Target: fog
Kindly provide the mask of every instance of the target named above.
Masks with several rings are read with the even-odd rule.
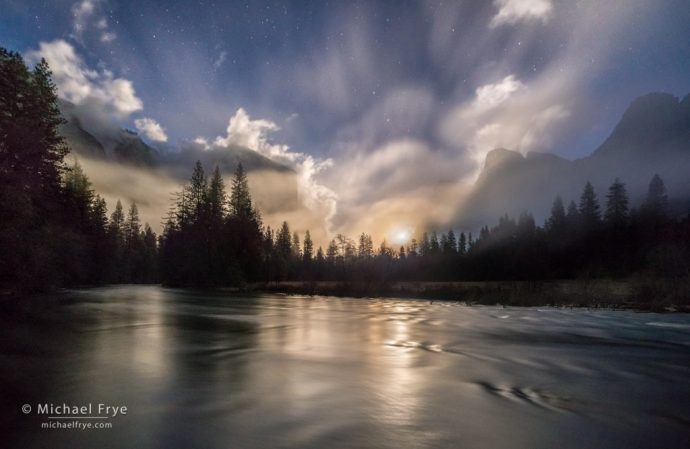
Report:
[[[116,202],[120,199],[126,211],[132,202],[136,202],[142,223],[148,223],[156,233],[161,233],[165,217],[173,205],[176,192],[180,192],[187,179],[176,176],[176,172],[165,166],[157,168],[131,166],[107,160],[101,160],[71,155],[71,161],[77,159],[92,183],[93,189],[107,201],[109,214],[114,210]],[[250,171],[248,177],[252,197],[262,214],[264,224],[276,228],[287,220],[291,229],[301,234],[309,230],[315,242],[320,245],[325,244],[329,239],[325,221],[326,210],[308,209],[298,199],[296,175],[292,172],[280,172],[264,170]],[[231,174],[225,173],[223,177],[229,194],[233,178]],[[191,176],[193,166],[189,166],[187,177]],[[206,166],[207,172],[212,169]]]

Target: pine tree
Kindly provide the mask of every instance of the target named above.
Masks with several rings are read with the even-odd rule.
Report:
[[[305,234],[303,245],[303,249],[302,254],[304,262],[307,264],[311,263],[313,255],[313,242],[311,238],[309,230],[307,230]]]
[[[51,73],[45,59],[41,60],[30,73],[20,55],[0,48],[0,126],[0,185],[7,181],[21,185],[23,190],[31,192],[35,199],[45,202],[47,207],[50,200],[56,206],[64,168],[64,158],[69,150],[59,132],[59,126],[65,122],[59,111],[56,86],[51,79]]]
[[[300,239],[298,234],[295,230],[295,232],[293,232],[292,241],[292,254],[295,259],[296,260],[300,259],[301,255],[301,248]]]
[[[429,239],[429,251],[431,254],[435,254],[439,252],[440,246],[438,238],[436,231],[432,231],[431,235]]]
[[[571,201],[568,206],[566,216],[566,221],[571,230],[577,227],[579,223],[579,212],[576,205],[574,201]]]
[[[359,241],[358,252],[358,256],[363,259],[369,259],[374,256],[373,251],[373,242],[371,236],[363,232],[360,236]]]
[[[449,250],[448,239],[446,234],[441,234],[441,236],[439,240],[439,247],[441,251],[445,254],[449,252]]]
[[[140,236],[141,230],[141,226],[139,218],[138,209],[135,202],[133,202],[130,207],[127,216],[127,218],[123,226],[123,230],[125,245],[131,247],[135,245],[138,241]]]
[[[284,221],[276,237],[276,250],[278,254],[283,260],[288,261],[292,254],[292,249],[291,236],[289,227],[288,223]]]
[[[601,222],[600,206],[593,187],[591,183],[587,181],[580,199],[578,212],[582,223],[585,228],[590,229],[595,227]]]
[[[109,231],[112,236],[117,239],[124,241],[124,228],[125,218],[122,205],[120,200],[118,200],[115,209],[111,215],[109,225]]]
[[[122,275],[120,282],[131,282],[135,283],[144,282],[141,278],[143,269],[142,264],[143,258],[143,254],[141,227],[136,203],[133,202],[130,207],[125,221],[123,226],[124,244],[123,255],[121,263]]]
[[[384,239],[381,243],[379,248],[378,255],[383,258],[386,259],[392,259],[393,255],[393,251],[388,245],[386,239]]]
[[[421,237],[419,249],[420,251],[420,255],[425,256],[425,257],[429,255],[430,251],[430,245],[429,238],[427,232],[423,232],[422,236]]]
[[[111,271],[112,258],[113,256],[111,243],[108,237],[108,227],[107,208],[106,201],[97,194],[93,201],[93,206],[90,213],[90,222],[92,227],[91,234],[91,241],[93,256],[91,270],[91,283],[98,284],[104,283],[108,281],[108,276]]]
[[[59,130],[59,126],[65,123],[59,108],[57,98],[57,88],[51,77],[52,73],[49,68],[47,63],[43,57],[34,69],[31,77],[32,87],[35,93],[35,101],[31,106],[29,113],[33,114],[38,124],[31,131],[38,138],[43,150],[38,161],[38,169],[45,182],[45,186],[52,191],[57,191],[60,184],[61,174],[64,169],[64,158],[69,150]]]
[[[64,198],[70,211],[67,213],[74,213],[79,224],[84,226],[90,217],[91,209],[94,203],[95,194],[92,188],[89,180],[84,173],[78,161],[75,161],[72,167],[64,172]]]
[[[445,252],[452,254],[456,253],[457,251],[457,241],[453,230],[449,229],[447,236],[447,248],[445,248]]]
[[[156,235],[151,228],[146,222],[142,238],[143,242],[143,250],[142,267],[144,271],[141,277],[141,281],[147,283],[157,282],[158,276],[157,264],[158,256],[157,239]]]
[[[617,177],[610,187],[607,196],[607,201],[605,213],[605,221],[612,226],[619,227],[625,225],[629,218],[628,199],[625,185]]]
[[[642,208],[644,214],[655,221],[661,222],[668,218],[668,199],[666,187],[661,177],[656,173],[651,180],[648,188],[648,192]]]
[[[458,243],[458,251],[460,255],[465,255],[467,252],[467,242],[466,237],[464,232],[461,232]]]
[[[98,195],[96,195],[93,201],[93,207],[91,211],[91,220],[98,235],[104,235],[107,231],[108,226],[107,211],[107,207],[106,202],[103,198]]]
[[[188,207],[191,214],[191,219],[194,224],[200,224],[205,215],[205,211],[207,195],[207,184],[203,167],[200,161],[197,161],[188,187],[186,196],[188,200]]]
[[[549,231],[556,234],[562,233],[565,228],[566,224],[566,214],[563,202],[560,195],[557,195],[553,203],[551,210],[551,214],[547,222],[546,226]]]
[[[241,163],[239,163],[236,169],[232,185],[232,189],[230,197],[230,213],[236,217],[247,218],[254,218],[254,211],[248,185],[248,179]]]
[[[486,225],[481,228],[480,227],[480,232],[478,241],[486,243],[489,239],[490,233],[489,229],[487,225]],[[510,220],[506,215],[499,220],[499,224],[498,226],[499,230],[502,227],[506,227],[506,224],[510,222]]]
[[[517,234],[518,239],[525,239],[533,237],[536,231],[536,224],[534,218],[532,214],[528,212],[522,212],[518,218],[517,227]]]
[[[315,273],[318,280],[323,280],[325,273],[325,262],[324,253],[322,247],[319,247],[316,252],[315,261]]]
[[[326,259],[329,265],[334,265],[337,257],[338,257],[338,246],[335,240],[331,240],[327,248],[326,255]]]
[[[209,184],[207,199],[208,205],[209,223],[211,227],[211,232],[218,232],[226,214],[226,205],[227,201],[224,182],[221,176],[218,166],[216,166]]]
[[[62,183],[65,156],[68,150],[58,130],[63,121],[58,108],[56,88],[51,79],[48,65],[43,60],[30,72],[19,54],[0,48],[0,290],[39,290],[83,279],[70,278],[67,272],[76,264],[75,272],[85,272],[84,265],[91,264],[86,253],[84,220],[75,219],[69,198],[65,198]]]
[[[125,240],[124,231],[125,217],[120,199],[118,200],[115,208],[110,217],[108,228],[108,237],[111,256],[111,261],[110,265],[111,271],[107,276],[111,282],[121,282],[125,276],[123,265],[123,260],[125,248]]]

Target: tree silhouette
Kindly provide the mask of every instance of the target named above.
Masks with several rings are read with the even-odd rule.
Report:
[[[467,240],[464,232],[461,232],[458,243],[458,251],[460,255],[465,255],[467,252]]]
[[[561,196],[557,195],[553,203],[551,210],[551,214],[547,222],[546,226],[549,232],[556,234],[560,234],[564,232],[567,223],[566,219],[566,215],[564,205]],[[574,208],[574,202],[573,205]]]
[[[303,259],[306,264],[310,264],[312,260],[313,256],[313,242],[309,230],[307,230],[305,236],[303,244],[303,249],[302,253]]]
[[[236,169],[232,185],[232,192],[230,198],[230,210],[231,214],[237,217],[243,217],[248,218],[253,216],[253,208],[250,194],[249,192],[248,179],[241,163],[239,163]]]
[[[605,221],[610,225],[618,227],[627,224],[629,217],[628,198],[625,186],[617,177],[608,189],[607,200],[605,215]]]
[[[591,229],[597,227],[601,220],[600,208],[599,203],[591,183],[587,181],[580,199],[578,211],[582,225],[587,229]]]
[[[656,173],[651,180],[648,189],[647,195],[643,207],[643,212],[654,221],[662,221],[666,219],[668,215],[668,199],[666,187],[661,177]]]

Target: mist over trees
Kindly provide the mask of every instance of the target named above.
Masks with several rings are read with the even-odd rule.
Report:
[[[377,245],[367,232],[353,238],[338,233],[325,247],[316,246],[308,230],[300,235],[285,221],[276,230],[264,224],[252,197],[244,167],[239,163],[230,186],[226,186],[218,166],[209,176],[200,162],[195,163],[190,180],[174,197],[160,238],[140,219],[136,203],[124,206],[119,200],[110,213],[103,198],[97,194],[77,161],[70,165],[64,160],[69,150],[57,129],[62,123],[55,89],[45,60],[29,71],[19,54],[0,49],[0,290],[30,291],[62,286],[161,282],[166,285],[196,287],[244,286],[249,283],[333,281],[382,285],[398,281],[463,281],[625,278],[642,275],[687,282],[690,275],[690,218],[670,216],[669,199],[663,179],[657,174],[650,181],[645,201],[637,208],[631,208],[625,184],[616,178],[601,199],[588,181],[578,199],[555,196],[548,219],[540,226],[528,211],[514,218],[504,214],[493,227],[483,226],[475,236],[470,230],[428,230],[399,247],[384,241]]]
[[[630,209],[625,185],[616,178],[610,186],[602,204],[591,183],[586,183],[577,201],[570,201],[567,211],[560,195],[554,199],[551,215],[542,226],[537,225],[532,215],[526,211],[515,218],[504,215],[494,227],[482,226],[476,239],[471,232],[426,232],[402,246],[393,246],[384,240],[376,248],[371,236],[364,232],[355,239],[339,234],[324,247],[316,248],[309,232],[299,235],[285,222],[276,230],[262,224],[260,215],[253,204],[243,168],[238,166],[229,195],[225,190],[217,168],[209,181],[201,165],[197,163],[190,181],[178,195],[161,239],[160,252],[161,279],[165,284],[177,286],[237,286],[249,282],[314,281],[330,281],[379,284],[397,281],[469,281],[625,278],[633,275],[670,276],[687,277],[690,267],[690,221],[686,218],[678,220],[669,216],[666,192],[662,179],[657,175],[651,181],[646,199],[639,209]]]

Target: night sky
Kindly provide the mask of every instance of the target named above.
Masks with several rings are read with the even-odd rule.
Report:
[[[658,90],[681,96],[690,93],[690,3],[686,1],[567,1],[533,0],[459,1],[247,1],[62,1],[0,0],[0,45],[23,53],[30,62],[45,55],[54,69],[61,96],[80,104],[97,101],[116,124],[140,131],[150,143],[175,149],[194,141],[207,147],[234,141],[295,166],[306,166],[313,186],[324,184],[314,199],[331,196],[338,198],[340,210],[362,208],[378,199],[364,200],[366,188],[381,185],[380,196],[423,188],[427,182],[475,176],[487,151],[498,146],[523,151],[544,151],[575,159],[591,152],[606,137],[626,107],[636,96]]]

